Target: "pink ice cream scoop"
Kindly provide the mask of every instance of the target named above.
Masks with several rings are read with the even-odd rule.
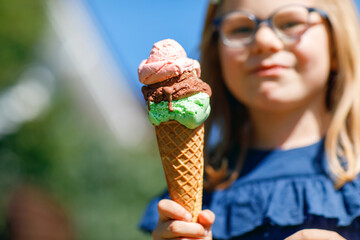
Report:
[[[170,39],[165,39],[154,44],[148,59],[142,61],[138,69],[138,73],[140,82],[146,85],[149,85],[160,82],[179,75],[187,71],[188,72],[195,70],[197,77],[200,77],[200,65],[198,61],[188,58],[186,53],[182,46],[174,40]]]

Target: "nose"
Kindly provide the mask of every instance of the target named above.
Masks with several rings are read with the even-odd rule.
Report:
[[[255,34],[252,46],[253,53],[268,53],[280,51],[284,46],[283,42],[281,40],[275,33],[269,25],[261,25]]]

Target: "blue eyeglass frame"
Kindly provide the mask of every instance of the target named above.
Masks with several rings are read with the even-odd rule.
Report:
[[[271,28],[274,33],[282,40],[286,37],[279,35],[279,34],[274,27],[272,23],[273,18],[279,10],[289,7],[294,6],[298,6],[302,7],[307,10],[309,14],[313,12],[315,12],[319,13],[322,18],[328,21],[329,21],[328,14],[323,10],[316,8],[312,7],[308,7],[301,5],[287,5],[277,9],[272,13],[270,17],[266,19],[262,19],[258,18],[253,14],[249,12],[240,10],[231,11],[213,20],[213,25],[215,29],[219,34],[222,41],[226,46],[231,47],[242,47],[251,43],[252,43],[257,32],[261,25],[264,23]],[[244,43],[234,44],[229,41],[225,36],[224,37],[221,31],[220,32],[221,25],[225,18],[229,15],[235,13],[235,12],[239,12],[244,14],[248,16],[250,20],[254,22],[255,24],[255,28],[253,32],[249,41],[250,42]],[[289,39],[295,40],[299,38],[303,33],[293,38],[289,37],[286,38]],[[308,23],[304,32],[309,28],[310,23]]]

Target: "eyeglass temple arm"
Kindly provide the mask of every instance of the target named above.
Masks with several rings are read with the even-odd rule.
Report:
[[[324,10],[316,8],[308,8],[308,9],[310,13],[312,12],[316,12],[320,14],[321,16],[322,17],[326,19],[328,19],[328,15],[327,14]]]

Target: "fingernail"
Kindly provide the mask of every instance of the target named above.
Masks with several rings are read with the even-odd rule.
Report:
[[[206,236],[210,233],[208,232],[210,231],[206,230],[205,229],[204,236]]]

